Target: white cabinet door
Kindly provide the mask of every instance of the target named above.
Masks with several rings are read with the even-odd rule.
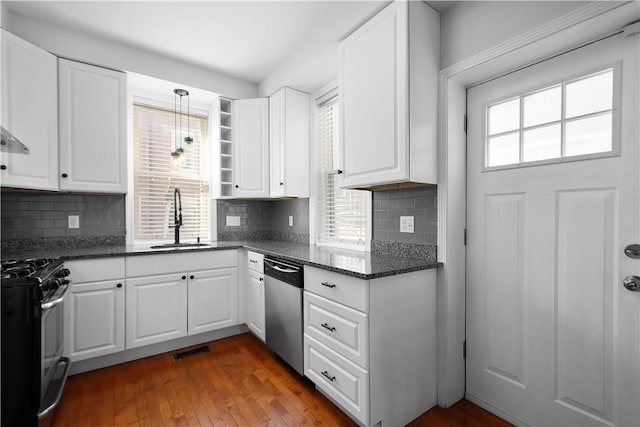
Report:
[[[269,197],[269,139],[268,127],[269,121],[268,100],[264,98],[233,101],[232,119],[233,139],[233,151],[234,197]]]
[[[68,297],[65,301],[65,324],[69,326],[65,333],[65,349],[72,361],[76,361],[118,352],[124,350],[125,333],[124,324],[125,293],[124,280],[109,280],[100,282],[80,283],[73,283]]]
[[[188,286],[188,335],[219,329],[238,324],[238,268],[227,268],[189,273]]]
[[[124,73],[59,58],[60,166],[60,188],[63,190],[120,193],[127,193],[126,171],[126,74]]]
[[[185,336],[187,335],[187,274],[170,274],[128,279],[126,286],[126,345],[127,349],[164,341]]]
[[[342,185],[347,186],[367,185],[373,183],[403,181],[409,178],[407,118],[408,100],[408,57],[407,30],[408,10],[400,1],[390,5],[357,30],[340,44],[340,67],[339,71],[341,145]]]
[[[57,65],[55,56],[3,30],[1,34],[2,38],[2,95],[1,100],[2,126],[29,148],[29,154],[0,152],[0,177],[2,186],[48,190],[58,190],[58,116],[57,93]]]
[[[249,270],[249,281],[247,297],[247,325],[254,334],[264,342],[265,340],[265,305],[264,282],[264,275],[255,271]]]
[[[309,197],[309,94],[285,87],[278,91],[269,98],[270,168],[270,191],[271,197]]]

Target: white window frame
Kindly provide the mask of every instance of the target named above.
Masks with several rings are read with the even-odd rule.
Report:
[[[316,210],[318,201],[318,193],[316,176],[318,171],[316,159],[317,137],[317,132],[316,115],[320,107],[318,101],[328,96],[333,92],[337,91],[337,79],[334,79],[313,92],[310,97],[311,124],[310,129],[311,134],[310,159],[309,169],[311,174],[310,185],[309,211],[310,237],[310,243],[315,245],[371,252],[372,220],[372,193],[368,191],[365,200],[365,238],[362,245],[333,242],[325,242],[319,241],[317,226]]]
[[[137,241],[133,230],[134,222],[134,163],[133,154],[134,150],[133,123],[133,110],[134,102],[165,109],[174,110],[174,93],[159,93],[134,87],[129,87],[127,97],[127,146],[128,184],[126,198],[126,243],[130,245],[147,246],[170,241],[166,240],[150,241],[152,240]],[[190,101],[190,113],[208,117],[209,142],[211,146],[209,155],[210,159],[210,174],[209,181],[210,185],[209,236],[202,236],[201,241],[216,241],[217,235],[216,190],[219,186],[219,178],[215,171],[218,166],[215,161],[217,153],[216,147],[219,147],[219,132],[214,132],[218,125],[216,118],[217,116],[216,106],[218,97],[212,105]]]
[[[601,158],[619,156],[620,152],[620,114],[621,80],[620,71],[622,65],[619,61],[611,64],[601,65],[548,83],[524,90],[487,102],[483,104],[483,132],[481,164],[481,172],[487,172],[536,166],[555,164]],[[566,119],[564,110],[565,106],[565,85],[601,72],[612,68],[613,75],[612,98],[612,147],[610,151],[563,157],[495,166],[487,166],[486,161],[487,152],[488,118],[488,108],[493,105],[516,98],[521,98],[520,114],[522,123],[522,97],[535,93],[550,87],[562,85],[562,103],[561,120],[557,123],[565,124],[578,118]],[[522,155],[522,136],[524,128],[519,127],[520,137],[520,155]],[[564,129],[563,136],[564,141]]]

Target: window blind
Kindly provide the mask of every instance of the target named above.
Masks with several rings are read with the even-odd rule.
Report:
[[[134,169],[134,240],[173,240],[174,229],[168,227],[174,224],[174,189],[179,188],[181,192],[183,223],[180,231],[181,237],[209,239],[210,207],[210,169],[208,135],[208,118],[191,114],[189,120],[190,134],[193,138],[193,143],[189,144],[182,142],[184,153],[178,160],[171,157],[177,143],[187,135],[187,118],[183,117],[183,134],[179,135],[179,123],[176,130],[174,111],[137,103],[133,105]]]
[[[329,99],[325,99],[318,107],[316,120],[317,124],[316,165],[317,177],[317,241],[327,243],[339,243],[364,245],[366,216],[366,192],[355,190],[345,190],[340,188],[338,172],[339,164],[339,110],[338,97],[334,96]]]

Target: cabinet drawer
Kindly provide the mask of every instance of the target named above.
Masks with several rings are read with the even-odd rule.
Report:
[[[368,281],[316,268],[305,266],[304,272],[305,274],[305,289],[321,296],[364,312],[368,312],[368,293],[369,285]]]
[[[304,338],[304,355],[305,375],[315,383],[316,387],[321,389],[346,411],[363,424],[369,425],[369,381],[368,372],[335,353],[305,333]]]
[[[248,267],[249,269],[259,273],[264,273],[264,267],[263,263],[264,259],[264,255],[262,254],[251,251],[248,251]]]
[[[207,270],[221,268],[234,267],[238,267],[237,254],[237,250],[217,250],[213,251],[192,251],[179,253],[175,253],[151,255],[143,255],[126,258],[126,273],[127,277],[134,277],[165,274],[180,272],[191,272],[201,270]]]
[[[69,279],[76,283],[81,283],[119,279],[123,279],[125,275],[125,262],[123,257],[105,258],[85,260],[73,260],[65,261],[64,265],[71,273]]]
[[[368,368],[368,316],[363,313],[305,291],[304,296],[304,331],[312,337],[362,367]]]

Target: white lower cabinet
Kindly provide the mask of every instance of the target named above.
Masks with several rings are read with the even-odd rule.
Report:
[[[124,269],[124,258],[108,258],[107,259],[68,261],[64,264],[71,272],[69,278],[72,283],[64,304],[65,323],[68,327],[64,334],[65,340],[65,352],[72,362],[123,351],[125,344],[125,333],[124,312],[125,308]]]
[[[246,323],[249,329],[259,338],[264,342],[265,340],[265,299],[264,274],[249,270],[248,275],[249,279],[248,282],[247,297]]]
[[[201,271],[190,274],[188,278],[188,314],[187,331],[188,335],[210,331],[238,324],[238,268],[226,268],[213,270]]]
[[[325,394],[360,424],[368,426],[378,425],[387,426],[405,425],[436,404],[436,270],[426,270],[368,280],[364,280],[312,267],[305,266],[304,317],[304,373]]]
[[[187,332],[187,291],[186,274],[175,273],[166,275],[153,276],[131,279],[127,280],[127,296],[126,325],[127,333],[126,345],[127,349],[169,340],[186,336]]]

